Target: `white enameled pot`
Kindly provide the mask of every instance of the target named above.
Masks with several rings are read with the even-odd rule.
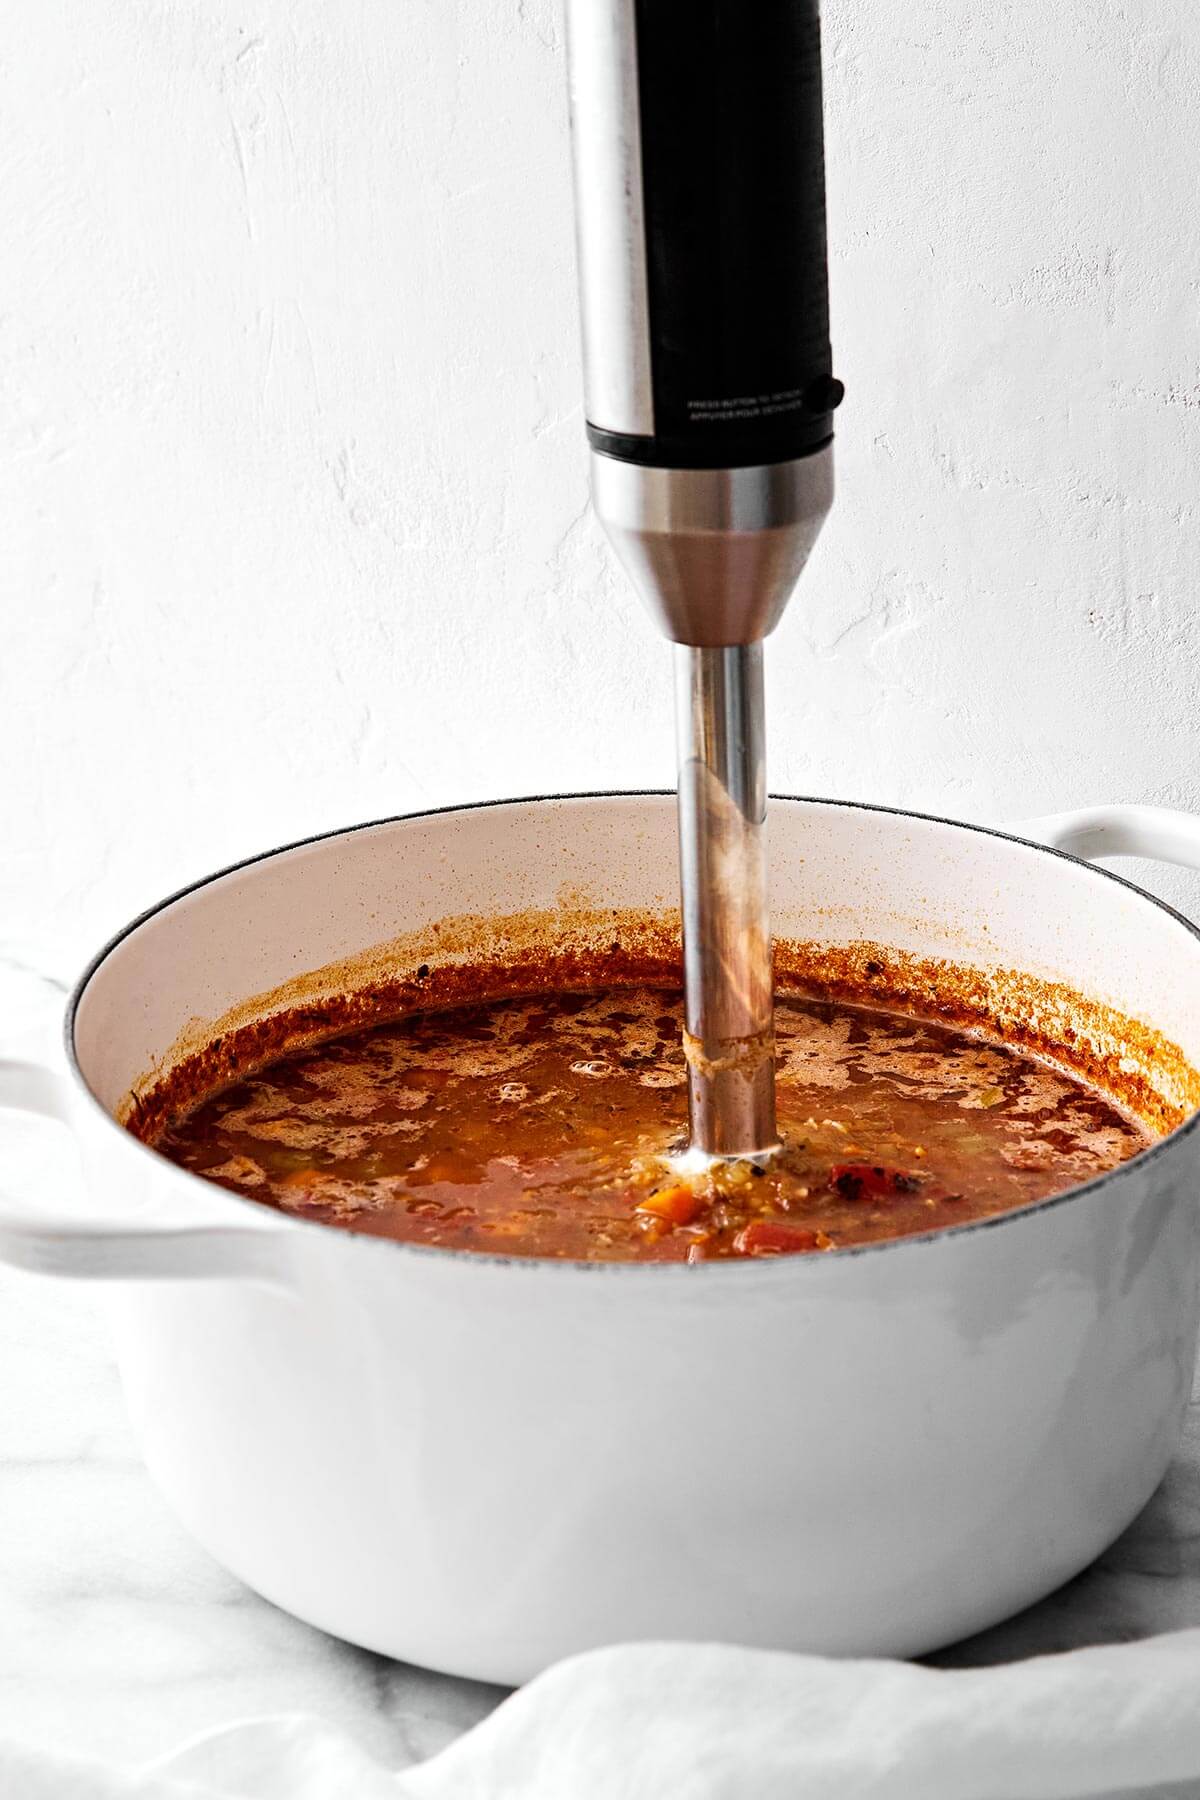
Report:
[[[131,1087],[195,1020],[215,1020],[238,1001],[450,915],[552,908],[566,891],[615,907],[669,909],[677,880],[672,797],[616,795],[512,802],[372,824],[264,855],[175,896],[128,927],[84,974],[68,1012],[69,1081],[19,1063],[0,1069],[3,1102],[69,1116],[85,1160],[87,1210],[50,1219],[34,1199],[0,1219],[0,1257],[44,1272],[107,1278],[128,1400],[150,1469],[189,1529],[218,1559],[273,1602],[333,1633],[392,1656],[484,1679],[515,1683],[561,1655],[615,1639],[682,1637],[845,1653],[914,1654],[988,1625],[1062,1583],[1101,1551],[1149,1498],[1171,1455],[1194,1371],[1200,1263],[1196,1117],[1132,1162],[1066,1196],[988,1223],[860,1250],[741,1264],[621,1266],[511,1260],[407,1246],[288,1219],[202,1182],[136,1142],[112,1117]],[[857,940],[1060,980],[1159,1030],[1200,1066],[1200,937],[1149,895],[1067,854],[1142,854],[1200,866],[1198,822],[1145,808],[1098,809],[1026,828],[1042,845],[939,819],[837,803],[777,799],[771,813],[773,916],[782,937]]]

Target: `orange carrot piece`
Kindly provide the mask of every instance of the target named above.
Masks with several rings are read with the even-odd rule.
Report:
[[[685,1184],[677,1184],[659,1190],[647,1196],[638,1203],[634,1210],[640,1214],[649,1215],[662,1220],[673,1226],[689,1225],[704,1209],[705,1201]]]

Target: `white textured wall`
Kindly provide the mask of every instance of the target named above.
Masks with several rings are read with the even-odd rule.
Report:
[[[0,592],[3,608],[1,941],[66,969],[123,917],[167,888],[268,843],[373,814],[508,792],[671,780],[668,663],[586,512],[561,29],[552,0],[0,0]],[[1185,0],[945,6],[944,0],[830,0],[825,42],[836,365],[850,392],[839,421],[840,502],[770,655],[773,785],[995,817],[1108,797],[1200,801],[1194,718],[1200,634],[1195,606],[1200,35]]]

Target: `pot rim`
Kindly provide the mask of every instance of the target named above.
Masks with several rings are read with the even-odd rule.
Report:
[[[950,1239],[1011,1226],[1085,1198],[1135,1167],[1144,1168],[1200,1128],[1199,1108],[1179,1125],[1131,1158],[1083,1183],[1023,1206],[982,1219],[942,1225],[923,1232],[805,1255],[719,1260],[709,1263],[623,1262],[513,1255],[412,1242],[348,1231],[282,1213],[271,1214],[273,1230],[315,1232],[405,1255],[525,1270],[566,1269],[627,1279],[631,1273],[686,1280],[745,1279],[750,1268],[760,1277],[792,1278],[797,1271],[910,1248],[916,1250]],[[648,788],[580,791],[499,797],[406,812],[315,833],[235,861],[176,889],[132,918],[93,954],[71,991],[64,1011],[63,1040],[69,1071],[91,1107],[131,1147],[190,1182],[204,1179],[174,1164],[127,1131],[94,1094],[79,1064],[75,1042],[76,1015],[90,981],[115,949],[149,921],[179,901],[225,877],[309,846],[385,826],[503,807],[587,800],[674,799],[674,789]],[[1004,840],[1075,865],[1097,879],[1116,883],[1151,904],[1200,941],[1200,926],[1163,900],[1124,877],[1065,851],[995,827],[867,801],[771,792],[769,801],[805,806],[826,806],[920,821]],[[248,1196],[219,1189],[230,1201],[261,1214],[270,1210]]]

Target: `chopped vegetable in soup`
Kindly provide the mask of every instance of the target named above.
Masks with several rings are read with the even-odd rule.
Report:
[[[619,1261],[699,1261],[825,1251],[908,1235],[1008,1211],[1087,1180],[1142,1150],[1151,1135],[1095,1090],[1033,1058],[936,1023],[855,1005],[780,996],[776,1011],[779,1122],[785,1148],[764,1163],[728,1163],[699,1178],[674,1175],[666,1158],[686,1133],[686,1082],[678,995],[651,987],[594,993],[547,993],[414,1015],[292,1052],[168,1124],[156,1147],[189,1170],[288,1213],[356,1231],[427,1244],[516,1255]]]

